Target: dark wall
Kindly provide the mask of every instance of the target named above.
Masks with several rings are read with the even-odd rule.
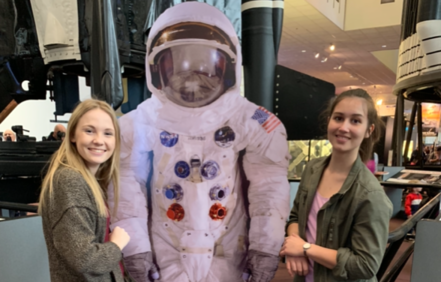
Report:
[[[394,119],[390,117],[381,117],[381,118],[385,125],[382,132],[381,133],[381,137],[377,144],[375,145],[374,150],[378,155],[379,159],[379,163],[381,163],[385,165],[387,165],[388,157],[388,153],[392,146],[392,137],[393,133]]]
[[[325,121],[320,118],[322,112],[325,110],[328,103],[335,95],[335,86],[330,83],[307,75],[279,65],[276,68],[276,72],[274,98],[274,107],[273,111],[285,125],[289,140],[323,139],[326,133]]]

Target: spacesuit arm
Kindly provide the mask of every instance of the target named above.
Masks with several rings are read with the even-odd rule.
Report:
[[[288,147],[286,132],[284,126],[281,124],[268,134],[262,127],[252,138],[254,139],[246,149],[243,164],[247,179],[251,182],[248,190],[249,210],[251,221],[249,234],[250,250],[254,250],[277,256],[284,240],[286,219],[289,213],[290,187],[287,177],[288,165],[290,157]]]
[[[152,251],[147,226],[148,219],[146,182],[151,166],[148,157],[148,151],[146,146],[140,146],[140,144],[148,144],[145,136],[146,132],[142,127],[137,125],[135,132],[133,119],[136,110],[119,119],[121,130],[120,191],[118,208],[115,215],[113,212],[114,198],[113,191],[113,187],[109,187],[108,191],[109,205],[111,212],[111,228],[118,226],[125,229],[131,238],[129,244],[125,247],[123,252],[125,257]]]

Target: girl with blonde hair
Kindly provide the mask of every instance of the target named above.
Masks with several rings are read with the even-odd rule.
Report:
[[[106,204],[107,196],[107,187],[112,182],[114,198],[114,207],[117,207],[119,191],[119,173],[120,131],[116,117],[112,108],[104,102],[91,99],[82,102],[77,106],[71,116],[65,138],[57,152],[52,156],[48,171],[43,181],[39,209],[43,223],[43,229],[48,250],[51,278],[51,282],[88,281],[123,281],[123,276],[119,264],[122,257],[121,252],[130,239],[127,233],[121,228],[117,227],[109,235],[109,211]]]

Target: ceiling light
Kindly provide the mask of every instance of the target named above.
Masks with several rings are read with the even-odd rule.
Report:
[[[315,56],[316,59],[319,58],[320,54],[318,52]]]
[[[25,91],[29,91],[29,87],[30,83],[28,80],[24,80],[21,84],[22,89]]]
[[[342,67],[340,64],[338,67],[339,71]]]
[[[327,57],[321,60],[322,63],[326,62],[328,58]]]
[[[365,85],[364,81],[362,84]]]
[[[333,44],[328,48],[332,51],[336,50],[335,49],[335,45]]]
[[[377,106],[378,104],[379,106],[382,105],[383,100],[381,99],[380,98],[377,102]]]
[[[388,46],[386,45],[382,45],[382,48],[386,48]]]
[[[302,50],[302,53],[305,53],[306,51],[307,50]]]

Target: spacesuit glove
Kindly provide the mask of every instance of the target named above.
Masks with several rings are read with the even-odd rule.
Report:
[[[245,270],[243,274],[243,280],[248,282],[270,282],[274,276],[277,269],[278,268],[279,258],[278,256],[254,250],[249,250],[248,255],[247,262]]]
[[[124,264],[127,271],[132,278],[137,282],[145,282],[150,281],[149,276],[149,272],[152,279],[155,280],[159,279],[159,273],[157,268],[153,261],[152,252],[147,252],[143,253],[137,254],[124,258]]]

